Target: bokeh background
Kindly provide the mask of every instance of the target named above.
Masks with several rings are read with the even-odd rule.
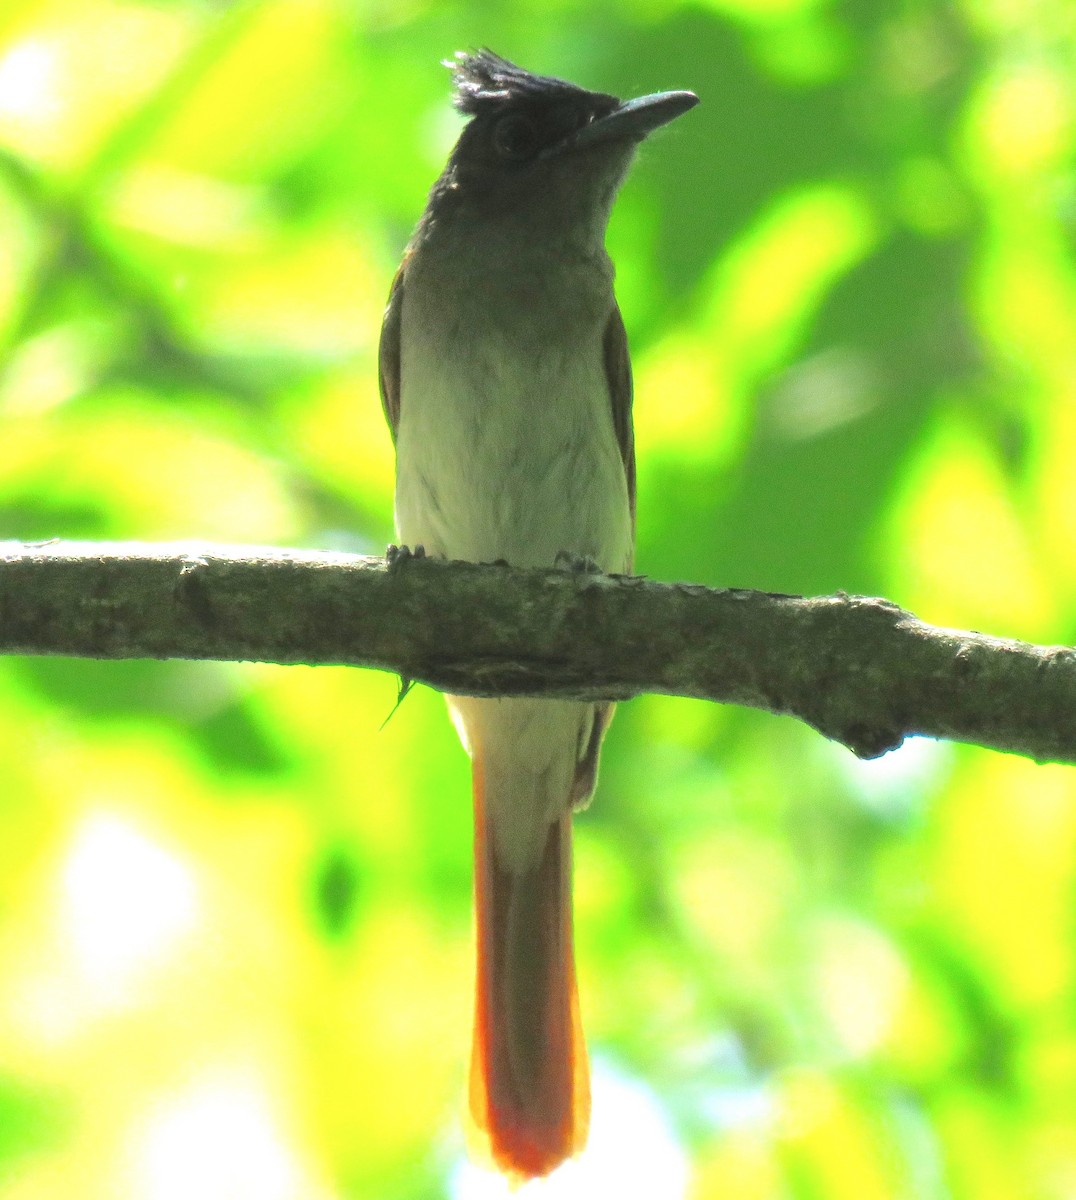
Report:
[[[704,103],[645,147],[609,231],[636,368],[640,569],[655,578],[808,593],[884,594],[933,622],[1044,641],[1076,642],[1076,169],[1076,20],[1070,0],[659,0],[423,3],[368,0],[5,0],[0,7],[0,537],[240,541],[378,552],[391,537],[392,457],[374,382],[379,317],[397,259],[458,128],[440,58],[484,43],[532,68],[624,95],[690,86]],[[373,672],[243,665],[26,659],[0,662],[0,1199],[329,1200],[496,1197],[498,1182],[465,1164],[460,1121],[470,1024],[470,798],[467,765],[436,695],[418,688],[386,725],[397,683]],[[535,1194],[738,1200],[1071,1200],[1076,1190],[1076,770],[922,740],[866,765],[787,718],[649,696],[622,706],[608,740],[599,796],[577,825],[577,941],[597,1088],[592,1150]]]

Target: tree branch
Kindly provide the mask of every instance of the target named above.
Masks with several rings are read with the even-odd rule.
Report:
[[[108,658],[148,657],[355,665],[385,670],[458,694],[622,699],[651,691],[744,705],[798,717],[863,758],[877,756],[913,734],[963,741],[1052,761],[1076,762],[1076,652],[929,626],[888,601],[843,595],[809,598],[602,575],[419,559],[389,567],[383,559],[333,553],[200,544],[72,543],[0,543],[0,653]]]

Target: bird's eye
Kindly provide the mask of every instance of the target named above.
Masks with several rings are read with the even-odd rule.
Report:
[[[511,114],[501,118],[494,127],[492,133],[492,145],[497,155],[502,159],[513,162],[521,162],[531,157],[538,149],[538,132],[534,123],[527,117],[517,114]]]

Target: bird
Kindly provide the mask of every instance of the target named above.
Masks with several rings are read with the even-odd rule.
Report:
[[[379,343],[379,388],[396,454],[395,522],[403,552],[530,568],[566,567],[629,573],[634,556],[635,484],[631,365],[604,235],[615,198],[641,140],[699,102],[691,91],[671,91],[629,100],[528,71],[484,48],[451,59],[455,108],[467,119],[404,253],[390,290]],[[545,1175],[585,1146],[590,1114],[589,1068],[579,1012],[571,908],[571,820],[595,790],[602,739],[612,716],[613,704],[555,699],[447,697],[450,713],[472,761],[477,968],[469,1095],[470,1130],[481,1154],[514,1183]]]

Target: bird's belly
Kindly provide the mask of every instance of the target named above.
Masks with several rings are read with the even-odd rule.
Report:
[[[478,562],[504,560],[518,566],[550,566],[560,550],[591,558],[606,571],[624,571],[630,562],[631,526],[624,466],[614,433],[608,388],[597,352],[592,359],[580,355],[543,365],[530,363],[524,368],[479,361],[476,371],[459,370],[444,362],[413,360],[405,365],[397,446],[396,520],[399,537],[408,545],[423,544],[429,553]]]

